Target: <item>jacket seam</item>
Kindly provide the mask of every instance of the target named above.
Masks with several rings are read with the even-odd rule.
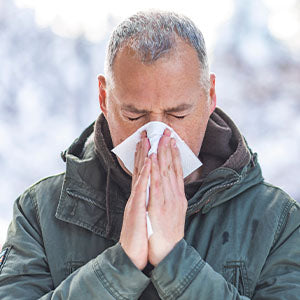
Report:
[[[121,295],[110,283],[106,278],[100,267],[99,263],[96,260],[93,265],[93,269],[98,279],[106,289],[115,299],[126,300],[131,300]]]
[[[243,177],[244,176],[241,176],[234,181],[230,183],[224,184],[218,187],[215,187],[213,188],[208,191],[206,196],[209,197],[217,190],[219,190],[218,192],[224,189],[225,187],[225,189],[239,183]],[[211,202],[210,198],[205,204],[205,206],[211,203]]]
[[[90,204],[94,205],[99,208],[105,211],[106,209],[105,205],[102,205],[94,200],[90,197],[74,192],[73,191],[71,188],[66,188],[66,192],[69,196],[88,202]],[[123,213],[123,210],[121,209],[111,209],[111,211],[115,214],[119,214]]]
[[[202,205],[204,206],[208,205],[211,201],[210,199],[203,204],[204,200],[204,198],[208,198],[215,192],[219,192],[225,188],[225,189],[239,183],[242,179],[243,179],[244,175],[239,175],[239,177],[235,180],[232,182],[217,186],[210,189],[203,195],[202,200],[192,205],[188,208],[189,212],[188,215],[192,215],[199,211],[194,212],[195,208],[197,210],[198,207]]]
[[[40,228],[41,228],[40,216],[38,212],[38,204],[36,198],[35,191],[32,196],[32,194],[33,190],[32,189],[29,193],[29,197],[32,203],[32,205],[34,209],[37,221]]]
[[[78,186],[85,189],[87,188],[87,185],[76,179],[72,176],[71,176],[68,174],[65,175],[65,180],[67,181],[71,181],[73,184],[73,182],[76,183],[76,187]],[[100,192],[95,189],[95,188],[90,185],[88,185],[88,189],[92,191],[93,194],[96,194]],[[105,191],[101,191],[104,193],[105,195]],[[67,187],[68,189],[71,187]],[[72,188],[71,189],[72,191]]]
[[[96,206],[101,209],[106,210],[106,206],[101,204],[102,203],[95,200],[95,197],[88,195],[84,195],[84,194],[77,191],[73,188],[69,186],[65,187],[66,193],[70,196],[80,199]],[[65,180],[75,182],[77,187],[78,186],[86,190],[87,188],[86,184],[82,184],[84,183],[78,181],[72,177],[68,175],[69,176],[65,176]],[[105,198],[105,191],[103,190],[98,191],[91,186],[88,186],[88,189],[91,190],[94,195],[100,194],[98,192],[102,193],[104,198]],[[115,208],[117,209],[113,209],[113,212],[118,213],[123,213],[123,208],[119,207]]]
[[[30,199],[35,213],[35,217],[36,217],[40,232],[37,233],[39,234],[41,241],[41,247],[42,247],[45,254],[46,261],[48,266],[48,260],[46,252],[44,240],[42,232],[42,228],[40,220],[40,216],[38,210],[38,205],[36,197],[36,195],[35,191],[32,190],[36,188],[34,187],[32,187],[29,192],[28,195]]]
[[[279,218],[278,224],[275,233],[272,245],[272,247],[274,246],[278,239],[283,227],[286,225],[287,221],[287,219],[288,213],[294,204],[295,203],[291,202],[288,201],[285,205],[281,214]]]
[[[99,208],[103,210],[105,210],[105,207],[100,205],[90,198],[86,196],[79,194],[73,192],[70,188],[66,188],[66,193],[71,196],[77,198],[78,198],[89,203],[94,205]]]
[[[164,292],[157,284],[154,284],[155,286],[160,292],[163,296],[164,299],[173,300],[173,299],[177,299],[186,289],[188,285],[190,285],[196,274],[198,274],[204,266],[205,262],[200,258],[192,267],[191,271],[181,280],[176,284],[174,288],[172,288],[168,291]]]
[[[211,188],[207,193],[208,197],[210,195],[217,190],[221,190],[221,189],[229,187],[234,185],[240,182],[241,180],[244,176],[242,175],[240,175],[237,179],[232,182],[228,183],[218,186]]]

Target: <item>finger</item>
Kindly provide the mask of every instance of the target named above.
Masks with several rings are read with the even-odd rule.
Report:
[[[152,154],[150,158],[151,160],[151,168],[150,179],[151,177],[150,184],[150,191],[148,208],[151,213],[151,210],[162,205],[163,205],[164,199],[163,194],[161,188],[161,181],[158,163],[157,156],[154,152],[154,154]]]
[[[131,203],[127,203],[130,207],[134,208],[143,208],[146,212],[146,201],[148,184],[149,176],[150,176],[151,164],[150,160],[148,157],[145,159],[145,163],[139,176],[132,189],[132,197],[129,198]]]
[[[139,174],[140,173],[144,163],[144,161],[141,161],[141,154],[142,144],[142,140],[144,136],[143,131],[140,135],[139,146],[137,150],[138,151],[137,158],[136,166],[137,170],[137,174]]]
[[[147,139],[147,134],[145,130],[140,134],[140,142],[139,140],[140,146],[138,150],[139,151],[137,159],[137,166],[138,174],[140,173],[144,164],[145,158],[146,157],[145,152],[146,151],[145,146],[145,139]]]
[[[134,167],[132,177],[132,187],[134,186],[136,181],[138,177],[139,171],[140,173],[139,168],[139,164],[140,152],[140,148],[141,142],[138,142],[136,145],[135,157],[134,162]]]
[[[150,148],[149,144],[150,145],[149,141],[147,137],[146,131],[143,131],[141,134],[141,140],[137,143],[136,148],[134,164],[134,170],[132,178],[132,186],[133,186],[139,175],[143,167],[145,159],[149,150]]]
[[[148,138],[146,137],[148,136],[143,136],[141,140],[140,156],[139,161],[139,170],[141,170],[144,164],[145,159],[148,155],[148,153],[150,149],[150,143]]]
[[[145,130],[143,130],[140,135],[141,137],[141,139],[145,137],[147,137],[147,131]]]
[[[162,189],[164,196],[164,201],[166,202],[172,200],[173,196],[173,194],[171,186],[170,175],[172,171],[172,156],[170,146],[170,136],[164,134],[160,140],[158,148],[158,163],[161,180]]]
[[[151,167],[150,160],[147,156],[145,159],[145,161],[143,167],[137,179],[134,187],[134,191],[137,193],[143,193],[147,191],[148,180],[150,175],[150,171]],[[146,198],[146,193],[145,196]]]
[[[171,144],[172,140],[171,138],[168,144],[168,153],[170,157],[169,160],[168,165],[167,176],[168,182],[166,179],[163,189],[165,197],[165,203],[170,205],[173,206],[175,201],[176,203],[177,201],[177,197],[179,194],[178,179],[175,172],[173,159],[172,154],[172,149]]]
[[[170,137],[164,134],[161,138],[159,142],[157,153],[158,157],[158,161],[160,172],[163,173],[162,175],[166,176],[168,172],[168,168],[169,170],[171,168],[172,160],[172,155],[170,149]]]
[[[184,183],[182,166],[181,161],[180,152],[176,144],[176,140],[175,139],[171,139],[171,150],[173,166],[174,173],[176,177],[177,186],[179,191],[184,192]]]
[[[163,135],[160,140],[158,147],[158,158],[160,170],[161,170],[161,166],[160,163],[162,162],[166,162],[166,165],[169,169],[172,162],[172,157],[171,152],[169,148],[170,144],[170,138],[171,132],[167,127],[164,131]]]
[[[171,135],[171,131],[167,128],[166,128],[163,133],[163,135],[170,137]]]

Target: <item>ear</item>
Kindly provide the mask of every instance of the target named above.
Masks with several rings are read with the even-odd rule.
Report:
[[[216,77],[214,73],[211,73],[210,76],[210,114],[215,110],[216,106],[216,96],[215,83]]]
[[[106,84],[106,80],[104,76],[103,75],[99,75],[98,77],[99,95],[99,102],[101,110],[103,113],[106,118],[107,116],[107,103]]]

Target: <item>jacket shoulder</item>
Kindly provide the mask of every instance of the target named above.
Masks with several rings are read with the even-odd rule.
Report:
[[[271,184],[267,182],[263,181],[257,186],[260,186],[261,191],[265,198],[267,202],[273,202],[277,204],[275,205],[281,204],[284,206],[288,205],[289,206],[295,206],[299,208],[300,208],[300,207],[299,203],[295,200],[287,193],[279,187]]]
[[[29,187],[23,194],[30,194],[30,196],[35,198],[40,201],[41,201],[46,198],[45,196],[46,194],[50,196],[55,194],[60,193],[64,179],[65,175],[65,171],[61,173],[43,178]],[[42,195],[41,199],[37,196],[39,196]]]
[[[40,216],[42,212],[46,213],[49,217],[56,209],[59,198],[62,185],[64,178],[64,173],[44,178],[32,185],[28,188],[15,200],[13,210],[13,218],[8,230],[7,239],[5,245],[13,245],[20,237],[19,233],[23,231],[16,229],[21,227],[27,228],[26,231],[33,229],[35,233],[41,234],[41,218]]]
[[[271,184],[266,182],[262,182],[260,187],[262,196],[261,200],[266,203],[264,205],[268,208],[269,216],[273,217],[276,221],[276,229],[274,239],[274,244],[281,238],[284,232],[289,235],[300,227],[300,204],[284,191],[280,188]]]
[[[50,176],[42,179],[32,185],[17,199],[17,203],[22,207],[26,207],[30,204],[27,202],[31,202],[30,207],[34,208],[38,216],[40,212],[43,208],[47,208],[48,211],[50,207],[56,208],[59,200],[64,179],[65,172],[59,174]]]

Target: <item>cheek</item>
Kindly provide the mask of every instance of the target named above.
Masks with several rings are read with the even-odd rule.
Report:
[[[107,116],[107,120],[114,148],[122,142],[135,131],[134,128],[130,128],[133,127],[121,117],[120,112],[115,104],[111,101],[109,103]]]
[[[110,126],[110,132],[113,144],[114,148],[115,147],[124,141],[128,136],[126,133],[127,133],[126,128],[123,127],[125,126],[121,126],[118,124],[114,124],[114,126]]]
[[[112,140],[113,144],[114,148],[115,147],[121,143],[138,129],[138,127],[134,126],[134,125],[127,122],[126,122],[122,119],[116,114],[114,115],[108,116],[108,123]]]
[[[186,143],[196,156],[198,156],[200,151],[201,146],[203,138],[203,136],[198,132],[189,131],[187,134],[185,143]]]
[[[113,145],[114,147],[121,143],[125,138],[124,137],[124,127],[121,123],[120,120],[117,115],[109,114],[107,119],[111,137],[112,139]]]
[[[191,123],[179,126],[177,123],[177,126],[173,126],[173,128],[177,133],[189,147],[197,157],[199,154],[203,139],[205,133],[206,125],[199,122],[193,122]]]

